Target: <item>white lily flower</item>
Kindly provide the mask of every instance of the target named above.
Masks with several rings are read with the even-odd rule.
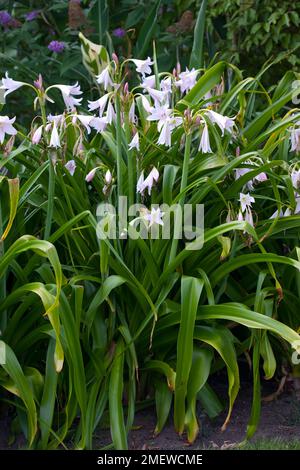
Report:
[[[104,178],[107,185],[110,185],[112,181],[112,175],[110,171],[111,170],[107,170],[105,174],[105,177]]]
[[[129,110],[129,121],[133,123],[136,123],[137,119],[135,113],[135,103],[133,100]]]
[[[198,150],[202,152],[203,153],[212,153],[212,151],[210,145],[209,135],[208,128],[207,124],[205,123],[203,128],[200,142]]]
[[[252,179],[247,182],[246,185],[246,186],[249,191],[253,191],[254,189],[253,183],[257,182],[257,183],[266,181],[268,179],[266,173],[262,172],[261,172]],[[234,170],[235,174],[235,178],[236,180],[243,176],[252,170],[251,168],[238,168]],[[251,162],[248,163],[251,164]]]
[[[9,117],[7,116],[0,116],[0,142],[1,144],[4,142],[5,134],[11,135],[15,135],[17,134],[17,130],[14,128],[12,124],[15,122],[16,117],[9,119]]]
[[[293,186],[296,189],[300,189],[300,170],[296,170],[294,169],[291,174],[291,178]]]
[[[158,141],[158,145],[165,145],[169,147],[171,146],[171,135],[173,130],[181,124],[182,124],[182,118],[180,117],[169,117],[168,119],[163,122],[161,119],[158,123],[158,129],[160,133]]]
[[[156,107],[157,103],[158,105],[162,104],[167,101],[168,95],[168,93],[164,91],[161,91],[147,87],[146,89],[148,93],[154,101]]]
[[[75,114],[72,119],[72,123],[75,124],[77,119],[81,122],[81,123],[86,129],[89,135],[91,131],[91,130],[90,126],[92,121],[95,119],[94,116],[85,115]]]
[[[32,136],[32,143],[36,145],[40,142],[42,135],[43,125],[41,125],[35,130]]]
[[[82,92],[80,89],[80,84],[79,86],[77,81],[74,85],[54,85],[48,88],[48,90],[51,88],[57,88],[61,91],[64,102],[67,110],[72,110],[77,106],[79,106],[82,100],[82,98],[76,98],[73,96],[77,96],[82,94]]]
[[[65,117],[64,114],[56,115],[49,114],[47,117],[47,121],[48,123],[52,123],[55,122],[57,126],[63,123],[64,117]]]
[[[245,221],[249,223],[253,228],[254,226],[252,213],[249,207],[246,208],[245,217]]]
[[[97,132],[101,132],[105,130],[107,126],[108,122],[107,117],[105,116],[103,117],[93,117],[93,119],[89,122],[90,127],[94,128]]]
[[[196,83],[197,79],[198,71],[193,68],[192,70],[188,70],[186,67],[186,71],[179,74],[179,79],[176,83],[175,81],[176,86],[180,87],[181,93],[184,93],[192,89]]]
[[[110,125],[116,118],[116,114],[113,106],[111,102],[112,101],[109,101],[107,109],[106,118],[107,116],[107,121]]]
[[[110,68],[108,65],[97,77],[96,75],[97,83],[104,85],[103,86],[106,91],[108,88],[113,86],[113,82],[110,76],[109,70],[110,72]]]
[[[152,70],[151,69],[151,64],[152,66],[154,62],[152,62],[149,56],[146,60],[132,59],[130,60],[135,63],[136,69],[136,71],[142,75],[143,79],[145,78],[145,75],[147,75],[151,74]]]
[[[251,204],[255,202],[255,200],[253,196],[252,196],[248,193],[246,194],[240,193],[239,202],[240,200],[242,213],[244,213],[246,209],[247,209],[251,208]]]
[[[162,91],[167,93],[170,94],[172,93],[172,78],[169,76],[161,81],[160,86],[160,87]]]
[[[24,85],[26,85],[26,83],[18,81],[12,80],[14,79],[9,78],[8,73],[7,71],[4,78],[3,76],[2,80],[1,78],[2,84],[0,87],[0,89],[1,89],[5,90],[4,97],[5,98],[8,94],[13,92]]]
[[[144,189],[148,189],[148,195],[151,195],[152,185],[153,187],[154,182],[157,182],[159,178],[159,174],[158,170],[154,167],[153,168],[145,180],[143,179],[144,177],[143,172],[139,178],[137,185],[137,192],[141,193],[141,194],[146,190]]]
[[[143,107],[147,113],[151,113],[154,108],[153,107],[149,102],[147,98],[143,95],[140,95],[142,102]]]
[[[300,128],[294,128],[290,129],[290,138],[291,146],[290,150],[291,152],[295,151],[298,153],[300,150]],[[298,123],[299,125],[300,121],[296,123],[297,125]]]
[[[154,209],[156,208],[151,208],[151,212],[146,213],[144,216],[144,217],[149,223],[149,228],[153,225],[159,225],[163,226],[164,224],[162,217],[163,217],[165,213],[160,210],[160,208]]]
[[[263,182],[267,180],[268,180],[268,178],[266,174],[267,173],[262,172],[260,173],[254,177],[254,180],[258,182]]]
[[[278,217],[278,208],[270,217],[269,219],[273,219]],[[279,213],[279,218],[282,218],[284,215],[282,209],[281,209]]]
[[[136,133],[129,144],[129,150],[132,150],[134,148],[138,150],[139,152],[140,148],[139,139],[139,135],[137,131]]]
[[[222,137],[224,135],[224,131],[227,130],[232,133],[232,129],[234,125],[234,120],[226,116],[224,116],[216,112],[211,110],[207,110],[206,113],[212,123],[216,123],[219,127],[222,133]]]
[[[59,136],[57,129],[56,123],[54,120],[53,124],[50,141],[49,146],[50,147],[55,147],[53,148],[61,147]]]
[[[99,117],[102,117],[104,111],[109,97],[109,93],[108,93],[104,95],[99,99],[95,101],[88,101],[88,105],[89,111],[93,111],[99,109]]]
[[[73,176],[75,172],[76,168],[76,162],[73,160],[68,161],[65,165],[64,165],[66,169],[67,169],[71,176]]]
[[[155,88],[155,75],[150,75],[152,76],[145,77],[143,78],[143,82],[141,83],[141,87],[146,88]]]
[[[147,120],[152,121],[159,121],[161,127],[167,120],[168,120],[172,113],[172,109],[169,108],[168,104],[158,105],[157,103],[156,106],[152,109],[150,114],[147,118]]]
[[[142,170],[142,173],[140,175],[139,180],[138,178],[136,189],[137,193],[142,193],[143,191],[144,176],[144,172]]]

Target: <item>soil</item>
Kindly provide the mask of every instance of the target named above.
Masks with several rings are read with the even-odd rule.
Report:
[[[201,423],[202,432],[192,445],[188,445],[184,436],[180,437],[175,433],[171,418],[159,436],[154,437],[153,432],[156,422],[154,407],[137,412],[133,430],[129,433],[129,449],[173,450],[192,449],[228,449],[244,440],[250,414],[252,395],[252,384],[247,380],[243,380],[239,394],[234,407],[231,420],[226,430],[222,433],[221,428],[226,415],[226,406],[223,413],[215,419],[211,420],[199,410],[198,416]],[[278,397],[269,402],[262,401],[260,425],[253,439],[270,439],[278,438],[288,441],[300,441],[300,402],[293,391],[285,389]],[[23,438],[17,439],[12,446],[8,446],[9,434],[9,417],[5,416],[6,410],[0,407],[0,449],[15,448],[24,448],[25,443]],[[94,448],[99,449],[111,442],[108,429],[98,429],[95,436]],[[224,375],[217,378],[217,384],[213,387],[226,404],[226,385]],[[266,396],[275,392],[278,386],[276,382],[268,383],[264,382],[261,395]]]

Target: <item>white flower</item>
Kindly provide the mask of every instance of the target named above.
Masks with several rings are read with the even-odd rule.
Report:
[[[179,79],[176,83],[176,86],[180,87],[181,93],[183,93],[192,89],[196,83],[198,71],[197,72],[194,68],[189,71],[186,67],[186,71],[179,74]]]
[[[252,213],[249,207],[246,208],[245,217],[245,221],[249,223],[253,228],[254,226]]]
[[[295,151],[298,153],[300,150],[300,128],[292,128],[291,130],[290,128],[291,137],[290,135],[291,146],[290,151]],[[298,124],[299,124],[299,122],[295,123]]]
[[[160,133],[158,141],[158,145],[165,145],[169,147],[171,146],[171,135],[173,130],[181,124],[182,124],[182,118],[180,117],[169,117],[163,122],[161,119],[158,124],[158,129]]]
[[[72,119],[72,123],[75,124],[77,119],[81,122],[86,129],[88,133],[89,135],[91,131],[90,127],[91,121],[95,120],[94,116],[85,115],[75,114]]]
[[[93,179],[98,168],[97,166],[96,168],[94,168],[86,175],[85,180],[87,182],[93,181],[91,180]]]
[[[97,83],[102,84],[103,84],[104,90],[107,90],[108,88],[113,86],[113,82],[110,76],[109,69],[110,71],[110,69],[108,65],[97,77],[96,75]]]
[[[47,122],[49,123],[53,123],[55,120],[55,122],[57,126],[63,122],[64,118],[64,114],[56,115],[49,114],[47,117]]]
[[[112,179],[112,175],[110,171],[111,170],[107,170],[105,174],[105,177],[104,178],[107,185],[109,185],[111,183]]]
[[[254,188],[253,183],[257,182],[257,183],[265,181],[268,179],[266,173],[262,172],[261,172],[252,179],[247,182],[246,185],[247,189],[251,191],[255,189]],[[234,170],[235,174],[235,178],[236,180],[243,176],[252,170],[251,168],[238,168]],[[249,162],[247,163],[251,164],[251,162]]]
[[[267,180],[268,178],[266,174],[267,173],[262,172],[260,173],[254,177],[254,180],[258,182],[263,182]]]
[[[57,88],[61,91],[64,102],[67,109],[68,110],[73,110],[75,106],[79,106],[82,100],[82,98],[76,98],[73,96],[77,96],[82,94],[82,90],[81,92],[80,87],[78,83],[77,81],[74,85],[54,85],[48,88]]]
[[[132,150],[134,148],[138,150],[139,152],[140,148],[139,141],[139,135],[137,131],[136,133],[129,144],[129,150]]]
[[[109,101],[107,109],[106,117],[107,119],[107,121],[110,125],[116,118],[116,114],[113,106],[111,102],[112,101]]]
[[[137,184],[137,192],[142,193],[144,192],[147,187],[148,191],[148,195],[150,195],[154,182],[157,182],[159,178],[159,174],[158,170],[154,167],[153,168],[145,180],[142,179],[144,178],[143,173],[140,177]]]
[[[255,200],[253,196],[252,196],[248,193],[246,194],[240,193],[240,196],[239,200],[241,204],[241,209],[243,214],[248,207],[248,210],[251,206],[251,204],[255,202]]]
[[[278,215],[278,209],[270,216],[270,219],[278,218],[276,217],[282,218],[284,215],[281,208],[281,211],[280,209],[279,216]]]
[[[136,71],[142,75],[143,79],[145,78],[145,75],[147,75],[151,74],[152,70],[151,69],[151,64],[152,66],[154,62],[152,62],[149,56],[146,60],[131,59],[134,63],[136,67]]]
[[[159,121],[160,125],[167,121],[171,114],[172,114],[172,110],[170,109],[169,108],[168,104],[160,105],[156,104],[156,105],[153,109],[152,107],[150,114],[147,118],[147,120],[152,121]]]
[[[103,117],[95,117],[90,121],[89,125],[93,128],[98,132],[100,132],[104,131],[107,126],[108,122],[107,117],[105,116]]]
[[[167,93],[172,93],[172,81],[171,77],[167,77],[161,81],[160,86],[161,90]]]
[[[144,172],[142,172],[137,182],[137,186],[136,189],[137,193],[142,193],[143,191],[144,176]]]
[[[294,169],[291,174],[291,178],[292,182],[294,188],[299,189],[300,187],[300,170],[296,170]]]
[[[150,75],[152,76],[145,77],[143,78],[143,82],[141,83],[141,87],[146,88],[150,87],[151,88],[155,88],[155,75]]]
[[[0,89],[5,89],[4,98],[10,93],[13,92],[24,85],[26,85],[26,83],[18,81],[12,80],[14,79],[9,78],[8,73],[7,71],[4,77],[0,80],[2,81],[2,86],[0,86]]]
[[[136,121],[135,110],[135,103],[133,100],[129,110],[129,121],[133,123],[137,122]]]
[[[151,113],[154,108],[153,107],[149,102],[147,98],[143,95],[140,95],[142,102],[143,107],[147,113]]]
[[[0,143],[2,144],[4,141],[5,134],[14,135],[18,134],[17,133],[17,131],[12,125],[15,121],[16,117],[15,117],[11,119],[10,120],[8,116],[0,116]]]
[[[146,89],[148,93],[154,101],[155,102],[155,106],[163,103],[166,102],[166,101],[168,97],[168,93],[164,91],[161,91],[147,87]]]
[[[71,176],[73,176],[75,172],[76,168],[76,164],[74,160],[71,160],[69,161],[64,165],[66,169],[67,169]]]
[[[50,147],[55,147],[53,148],[61,147],[60,142],[60,141],[57,129],[56,123],[54,120],[53,124],[50,141],[49,146]]]
[[[33,134],[32,139],[31,139],[33,144],[38,144],[40,142],[42,135],[43,125],[42,125],[38,127]]]
[[[234,125],[234,120],[226,116],[224,116],[216,112],[211,110],[207,110],[205,114],[208,114],[209,118],[212,123],[216,123],[219,127],[222,133],[222,137],[224,135],[224,131],[227,130],[232,133],[232,128]]]
[[[203,153],[212,153],[212,151],[210,145],[208,127],[206,123],[205,122],[202,132],[202,134],[198,150],[202,152]]]
[[[97,109],[99,109],[99,116],[102,117],[104,111],[109,97],[109,93],[108,93],[104,95],[99,99],[95,101],[88,101],[88,105],[89,111],[93,111]]]
[[[148,212],[144,217],[148,222],[149,220],[149,227],[150,227],[155,224],[163,226],[164,224],[162,218],[164,216],[164,212],[161,211],[160,208],[154,209],[156,208],[151,208],[151,212]]]

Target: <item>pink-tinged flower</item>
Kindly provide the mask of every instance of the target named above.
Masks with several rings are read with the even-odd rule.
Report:
[[[24,85],[26,85],[26,83],[18,81],[12,80],[14,79],[9,78],[8,73],[7,71],[4,78],[3,76],[2,80],[1,78],[2,84],[0,87],[0,89],[1,89],[5,90],[4,97],[5,98],[8,94],[13,92]]]
[[[36,145],[40,142],[42,135],[43,125],[42,125],[38,127],[33,134],[32,139],[32,143]]]
[[[147,188],[148,190],[148,195],[151,195],[151,191],[155,181],[156,182],[157,182],[159,178],[159,174],[158,170],[154,167],[153,168],[145,180],[143,180],[143,172],[139,179],[137,185],[137,192],[141,193],[142,194]]]
[[[252,227],[254,227],[253,218],[251,210],[249,207],[247,207],[245,213],[245,221],[249,223]]]
[[[47,121],[48,123],[52,123],[55,122],[57,126],[63,124],[65,115],[64,114],[56,115],[49,114],[47,117]]]
[[[149,223],[149,228],[153,225],[159,225],[163,226],[164,224],[162,217],[163,217],[165,213],[160,210],[160,208],[154,209],[156,208],[151,208],[151,212],[146,213],[144,216],[145,220],[147,220]]]
[[[282,209],[280,211],[278,216],[278,208],[270,217],[270,219],[273,219],[278,217],[281,218],[284,216]]]
[[[300,128],[294,128],[290,129],[290,138],[291,146],[290,150],[291,152],[295,151],[297,154],[300,150]],[[299,125],[300,121],[296,123],[297,125],[298,123]]]
[[[93,179],[95,175],[98,168],[97,166],[96,168],[94,168],[86,175],[85,180],[87,182],[91,182]]]
[[[150,75],[152,76],[144,77],[143,80],[141,84],[141,87],[146,88],[155,88],[155,81],[156,83],[155,75]]]
[[[200,142],[198,150],[202,152],[203,153],[212,153],[212,151],[210,145],[209,135],[208,128],[207,124],[205,123],[203,128]]]
[[[258,182],[263,182],[268,180],[268,178],[266,174],[267,173],[262,172],[260,173],[254,177],[254,180]]]
[[[48,45],[48,49],[53,52],[58,53],[62,53],[66,47],[64,42],[59,41],[55,40],[52,40]]]
[[[246,186],[249,191],[253,191],[254,189],[254,183],[258,183],[266,181],[268,179],[266,173],[262,172],[261,172],[252,179],[247,182]],[[253,170],[250,168],[238,168],[234,170],[235,174],[235,178],[236,180]],[[251,162],[248,163],[251,164]]]
[[[139,139],[139,135],[137,131],[136,133],[129,144],[129,150],[131,150],[135,148],[136,149],[139,151],[140,149]]]
[[[251,204],[255,202],[255,200],[253,196],[252,196],[248,193],[246,194],[240,193],[239,201],[240,201],[242,213],[244,213],[246,209],[250,209],[251,208]]]
[[[192,70],[188,70],[186,67],[186,71],[179,74],[179,79],[176,83],[175,81],[176,86],[180,87],[181,93],[184,93],[192,89],[196,83],[197,79],[198,71],[193,68]]]
[[[67,109],[68,110],[72,110],[77,106],[79,106],[82,100],[82,98],[76,98],[74,97],[82,94],[82,92],[80,89],[80,84],[79,86],[77,81],[74,85],[53,85],[47,89],[50,90],[50,88],[57,88],[61,91],[64,102]]]
[[[147,75],[151,74],[152,70],[151,69],[151,64],[152,66],[154,62],[152,62],[149,56],[146,60],[131,59],[132,63],[133,61],[136,67],[136,71],[141,74],[143,79],[145,78],[145,75]]]
[[[81,122],[81,123],[86,129],[89,135],[91,131],[91,130],[90,126],[92,121],[94,120],[94,116],[85,115],[75,114],[72,119],[72,123],[75,124],[77,119]]]
[[[102,132],[106,129],[108,122],[107,117],[105,116],[103,117],[95,117],[91,120],[89,125],[93,128],[98,132]]]
[[[76,168],[76,162],[73,160],[68,161],[65,165],[64,165],[66,169],[67,169],[71,176],[73,176],[75,172]]]
[[[17,130],[14,128],[12,124],[15,122],[16,117],[9,119],[9,117],[7,116],[0,116],[0,142],[1,144],[4,142],[5,134],[11,135],[15,135],[17,134]]]
[[[55,121],[53,121],[53,125],[50,140],[49,147],[53,147],[56,148],[61,147],[59,135],[57,130],[57,126]]]
[[[113,82],[110,76],[110,72],[109,74],[110,69],[108,65],[97,77],[96,75],[97,82],[98,84],[102,84],[104,88],[104,90],[107,90],[108,88],[113,86]]]
[[[233,119],[226,116],[224,116],[211,110],[207,110],[206,113],[208,116],[211,122],[217,124],[221,131],[222,132],[222,136],[224,135],[224,131],[227,130],[232,133],[232,129],[234,125],[234,121]]]
[[[102,117],[104,111],[106,107],[107,101],[109,97],[109,93],[108,93],[104,95],[99,99],[95,101],[88,101],[88,105],[89,111],[93,111],[99,109],[99,117]]]

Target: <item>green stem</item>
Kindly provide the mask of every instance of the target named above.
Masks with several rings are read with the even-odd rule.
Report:
[[[185,189],[186,189],[188,177],[188,169],[190,157],[191,141],[191,133],[187,133],[186,136],[185,148],[183,164],[181,183],[180,190],[181,196],[179,200],[179,205],[183,208],[185,200],[185,194],[182,194]],[[173,238],[170,252],[169,263],[173,261],[176,256],[178,244],[178,240],[175,236],[177,232],[176,213],[175,215],[174,222],[174,238]]]
[[[55,181],[55,175],[54,168],[51,156],[51,152],[49,155],[49,171],[48,192],[48,200],[47,211],[45,227],[44,239],[46,240],[50,238],[52,222],[54,203]]]
[[[122,196],[123,194],[122,168],[122,136],[121,119],[120,98],[117,94],[116,99],[116,129],[117,151],[117,178],[118,192],[118,196]]]
[[[128,177],[128,196],[129,206],[131,206],[134,202],[134,170],[133,161],[134,157],[133,152],[132,150],[127,150],[127,155]],[[130,132],[129,115],[130,114],[126,113],[125,118],[125,129],[126,139],[127,145],[128,145],[131,139],[130,138]]]
[[[0,300],[4,300],[6,296],[6,274],[1,278],[0,283]],[[1,313],[0,322],[0,334],[1,334],[5,331],[7,324],[7,313],[8,312],[4,311]],[[1,199],[0,202],[0,237],[2,236],[3,232],[3,225],[2,208]],[[4,241],[0,240],[0,260],[4,255]]]

